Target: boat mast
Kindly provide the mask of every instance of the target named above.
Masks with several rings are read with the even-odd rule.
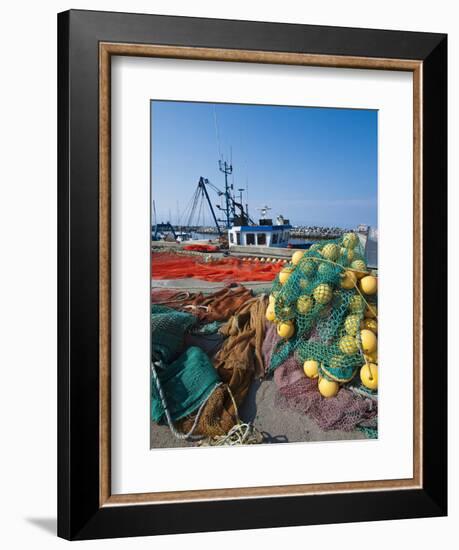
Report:
[[[230,191],[230,187],[233,187],[228,184],[228,175],[232,174],[233,169],[232,164],[229,164],[225,161],[219,160],[219,170],[224,173],[225,177],[225,196],[226,206],[225,210],[226,220],[226,225],[227,229],[231,228],[232,219],[234,218],[234,206],[232,198]]]

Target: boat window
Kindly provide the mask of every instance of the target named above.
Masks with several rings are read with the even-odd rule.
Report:
[[[272,244],[277,244],[278,242],[278,235],[277,233],[273,233],[272,238]]]
[[[264,233],[259,233],[257,236],[257,244],[260,245],[266,245],[266,234]]]
[[[230,241],[233,245],[234,243],[234,237],[233,233],[230,232]]]
[[[241,243],[241,237],[240,232],[236,232],[236,239],[237,245],[240,245]]]
[[[255,245],[255,235],[252,233],[247,233],[246,236],[246,244],[249,245]]]

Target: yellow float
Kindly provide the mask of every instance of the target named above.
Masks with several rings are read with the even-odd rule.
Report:
[[[377,334],[378,330],[378,324],[376,319],[372,318],[367,318],[362,321],[362,328],[364,328],[370,330],[376,334]]]
[[[331,243],[325,245],[322,249],[321,253],[323,257],[329,260],[334,261],[338,258],[340,251],[340,249],[337,244]]]
[[[369,275],[362,278],[361,278],[359,283],[361,291],[366,294],[369,295],[374,295],[377,291],[377,278],[373,276]]]
[[[344,247],[351,249],[355,248],[358,242],[358,236],[354,233],[347,233],[343,236],[343,240],[342,242]]]
[[[318,361],[311,359],[304,361],[303,368],[304,372],[306,376],[313,379],[318,377],[319,375],[319,365]]]
[[[339,390],[339,384],[334,381],[330,381],[325,378],[321,378],[318,384],[318,388],[321,395],[326,398],[333,397],[337,395]]]
[[[343,275],[342,276],[340,284],[341,288],[349,290],[350,289],[354,288],[357,281],[357,278],[354,272],[350,271],[345,271]]]
[[[288,339],[292,337],[294,334],[295,330],[294,325],[292,321],[283,321],[278,324],[277,328],[277,332],[280,337],[284,339]]]
[[[297,301],[297,310],[299,313],[304,315],[308,313],[313,307],[314,303],[312,297],[307,295],[302,295]]]
[[[358,350],[358,344],[355,337],[354,337],[350,335],[346,335],[341,338],[339,342],[339,347],[342,353],[349,355],[355,354]]]
[[[356,274],[359,279],[365,276],[366,275],[367,267],[364,261],[362,260],[353,260],[351,264],[351,268],[355,270],[356,270]]]
[[[268,321],[273,322],[275,319],[275,315],[274,306],[273,304],[269,304],[266,310],[266,312],[265,316]]]
[[[349,304],[349,310],[353,313],[358,313],[362,311],[364,307],[365,303],[362,297],[361,296],[356,294],[350,299]]]
[[[360,372],[360,378],[363,385],[369,389],[376,390],[378,386],[378,370],[377,365],[371,363],[367,363],[361,367]]]
[[[359,315],[355,314],[354,314],[347,316],[344,323],[344,327],[347,334],[351,336],[355,336],[360,327],[360,319]]]
[[[315,288],[313,292],[313,296],[317,303],[323,304],[327,304],[332,299],[333,293],[332,289],[329,284],[322,283]]]
[[[377,350],[377,337],[372,331],[367,329],[362,329],[360,334],[362,349],[365,354],[371,354]]]
[[[281,270],[279,274],[279,280],[280,284],[284,285],[290,277],[293,270],[292,268],[286,267]]]
[[[303,251],[297,251],[295,252],[294,252],[291,258],[291,263],[296,266],[300,261],[303,257],[305,252]]]

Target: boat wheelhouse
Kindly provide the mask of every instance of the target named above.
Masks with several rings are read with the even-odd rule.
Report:
[[[228,236],[229,246],[252,246],[275,247],[287,247],[290,237],[290,231],[292,227],[289,223],[289,220],[285,220],[281,215],[277,217],[276,224],[273,224],[271,219],[260,219],[258,225],[234,225],[228,229]]]

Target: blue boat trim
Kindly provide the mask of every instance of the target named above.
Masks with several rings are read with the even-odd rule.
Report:
[[[288,230],[292,228],[292,226],[290,225],[270,225],[262,226],[256,225],[258,226],[234,226],[230,229],[234,229],[240,231],[254,232],[252,231],[263,232],[277,230]]]

